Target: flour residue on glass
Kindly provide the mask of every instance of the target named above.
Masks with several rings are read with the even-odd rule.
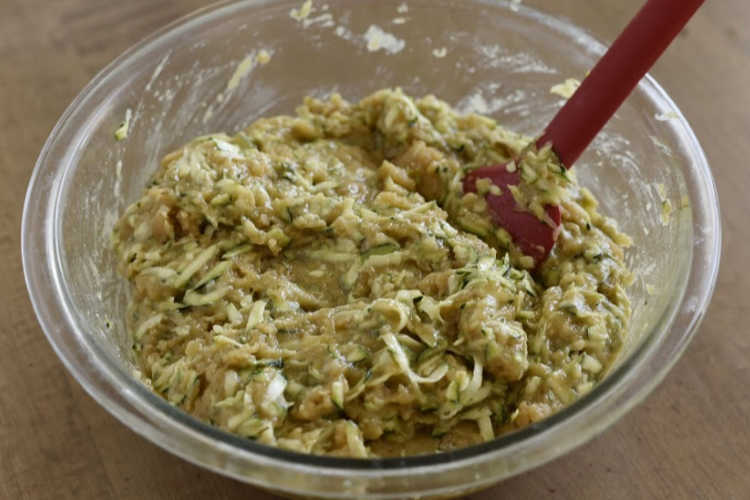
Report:
[[[377,25],[370,25],[364,35],[364,37],[368,51],[373,52],[377,51],[381,49],[391,54],[399,53],[405,46],[405,41],[398,38],[394,35],[385,31]]]
[[[527,92],[521,89],[516,89],[506,95],[494,97],[486,97],[484,93],[492,95],[496,93],[501,86],[496,83],[488,85],[485,91],[480,88],[469,94],[459,101],[457,105],[457,109],[464,113],[491,114],[501,110],[507,110],[512,105],[514,105],[513,111],[518,111],[521,116],[528,112],[528,107],[526,103],[528,98]]]
[[[344,25],[339,25],[335,28],[334,32],[337,36],[345,40],[350,41],[356,38],[356,35]]]
[[[445,47],[442,47],[434,49],[433,48],[432,55],[437,58],[442,58],[446,56],[447,52],[447,48]]]
[[[145,88],[147,92],[151,90],[151,85],[155,82],[162,71],[171,54],[171,51],[166,53],[154,70],[150,79]]]
[[[557,70],[549,66],[539,59],[530,54],[523,52],[512,53],[498,44],[479,46],[478,49],[479,53],[485,57],[484,64],[494,68],[504,68],[515,73],[533,73],[556,74]]]
[[[404,40],[372,23],[363,34],[354,33],[347,25],[349,15],[343,14],[337,19],[326,4],[317,10],[310,0],[302,4],[299,8],[291,9],[290,17],[297,21],[304,29],[312,26],[320,28],[333,28],[333,33],[340,38],[354,43],[359,46],[363,46],[370,52],[376,52],[382,50],[389,54],[395,54],[401,52],[407,44]],[[407,23],[409,17],[398,16],[391,20],[392,24],[398,25]],[[398,14],[408,12],[407,4],[401,4],[397,9]],[[321,14],[312,17],[319,9]]]
[[[335,26],[335,22],[331,13],[324,13],[314,17],[309,17],[303,20],[302,23],[303,28],[307,28],[314,25],[317,25],[321,27],[328,28]]]
[[[331,13],[325,11],[329,11],[329,7],[326,3],[318,9],[313,6],[311,1],[307,0],[298,8],[291,9],[289,14],[291,18],[299,22],[303,28],[308,28],[311,26],[316,25],[321,27],[328,28],[335,26],[335,22]],[[317,11],[323,12],[315,17],[310,16]]]
[[[655,136],[649,136],[651,141],[658,150],[665,156],[670,157],[674,155],[670,147],[668,146]]]

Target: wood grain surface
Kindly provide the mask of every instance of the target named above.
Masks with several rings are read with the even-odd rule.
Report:
[[[3,285],[0,294],[0,499],[78,499],[275,498],[251,487],[197,468],[159,449],[124,427],[88,397],[57,359],[37,323],[24,287],[20,256],[20,220],[26,184],[42,144],[65,107],[99,69],[146,34],[205,3],[200,0],[137,0],[117,2],[98,0],[0,0],[0,270]],[[643,403],[598,438],[551,463],[470,497],[474,499],[706,498],[711,499],[750,498],[750,333],[748,323],[750,225],[747,214],[750,185],[750,34],[750,3],[746,0],[710,0],[652,71],[686,114],[705,149],[716,176],[723,211],[724,247],[719,283],[704,324],[689,349],[658,389]],[[579,24],[598,27],[591,31],[601,39],[610,41],[640,3],[617,0],[556,0]],[[526,0],[543,8],[546,2]]]

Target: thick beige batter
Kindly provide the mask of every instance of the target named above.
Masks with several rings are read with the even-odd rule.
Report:
[[[594,197],[571,179],[559,175],[552,155],[537,151],[522,166],[547,189],[536,198],[519,192],[532,210],[550,202],[561,202],[564,226],[551,256],[534,277],[530,259],[519,254],[504,231],[491,224],[482,196],[462,194],[461,183],[465,170],[510,160],[530,141],[501,128],[491,119],[475,115],[461,116],[433,96],[413,100],[398,90],[383,90],[353,105],[336,96],[324,101],[308,98],[295,117],[262,118],[235,136],[220,134],[200,137],[167,156],[140,200],[129,207],[115,227],[114,242],[123,275],[134,284],[129,320],[135,353],[146,383],[178,407],[221,428],[261,442],[303,452],[361,457],[433,452],[471,445],[542,419],[589,391],[612,363],[622,345],[631,309],[625,290],[631,278],[623,263],[623,247],[629,243],[612,221],[598,214]]]

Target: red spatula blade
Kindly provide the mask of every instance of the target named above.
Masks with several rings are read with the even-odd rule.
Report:
[[[699,7],[705,0],[648,0],[567,102],[558,112],[536,143],[538,149],[550,144],[562,165],[569,169],[584,150]],[[554,244],[561,220],[559,206],[547,206],[546,210],[555,225],[551,226],[518,207],[506,186],[520,184],[520,175],[516,172],[507,172],[506,165],[485,166],[469,173],[464,180],[464,192],[476,192],[476,180],[487,177],[503,192],[499,197],[488,193],[486,197],[493,220],[510,234],[521,251],[534,258],[537,266],[546,258]]]
[[[544,261],[554,245],[561,221],[560,209],[556,206],[547,206],[546,210],[554,225],[552,226],[540,220],[533,214],[517,206],[516,202],[507,186],[520,184],[520,175],[518,171],[508,172],[504,165],[495,165],[480,168],[469,173],[464,180],[464,192],[476,192],[476,180],[486,178],[501,189],[501,195],[486,194],[486,199],[493,222],[508,231],[515,243],[524,254],[532,257],[537,265]]]

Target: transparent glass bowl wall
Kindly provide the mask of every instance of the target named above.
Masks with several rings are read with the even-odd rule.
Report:
[[[571,407],[539,424],[480,446],[435,456],[363,461],[307,456],[266,447],[220,432],[174,409],[134,379],[124,318],[128,289],[116,273],[108,238],[118,214],[138,196],[161,156],[193,137],[214,131],[236,131],[260,116],[292,112],[305,95],[322,96],[334,91],[353,101],[383,87],[400,86],[411,95],[435,94],[463,110],[485,112],[513,130],[536,135],[561,105],[561,98],[550,93],[550,87],[570,77],[582,77],[605,49],[579,29],[521,6],[499,2],[410,0],[406,13],[398,1],[337,1],[317,2],[308,20],[297,22],[288,13],[301,2],[248,1],[205,9],[145,40],[112,63],[86,87],[64,114],[44,147],[29,186],[23,220],[23,256],[28,288],[41,325],[59,356],[87,391],[121,421],[157,444],[189,460],[225,474],[284,493],[345,498],[455,495],[482,487],[556,457],[598,433],[644,397],[674,363],[699,324],[713,290],[719,259],[720,231],[715,187],[701,148],[676,106],[653,80],[646,78],[577,165],[579,181],[596,192],[604,212],[616,218],[635,243],[627,258],[638,276],[632,290],[635,316],[625,355],[603,383]],[[264,48],[272,58],[229,85],[242,59]],[[132,114],[129,137],[117,143],[112,135],[130,108]],[[675,211],[666,225],[661,221],[661,187]],[[393,36],[365,37],[379,29]]]

